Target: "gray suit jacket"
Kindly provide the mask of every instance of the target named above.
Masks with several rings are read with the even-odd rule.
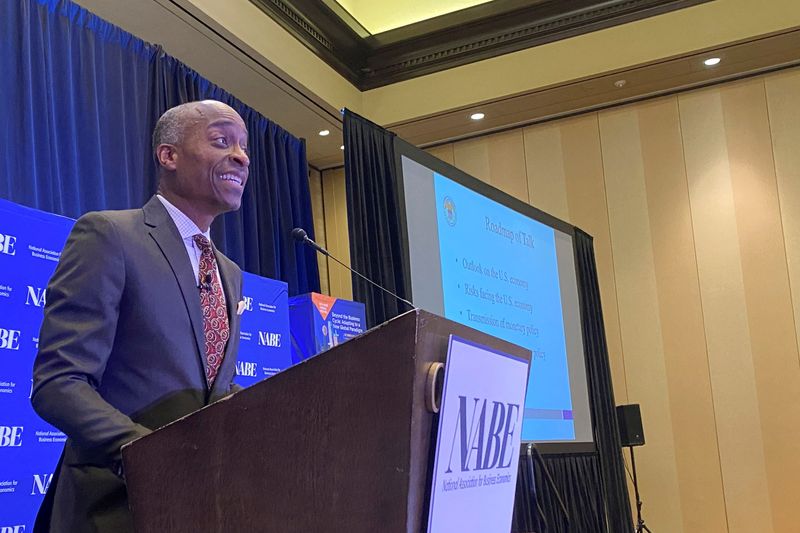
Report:
[[[225,356],[213,387],[209,390],[205,377],[205,347],[199,290],[186,250],[174,223],[156,196],[141,209],[88,213],[75,223],[47,291],[48,296],[34,369],[33,407],[39,415],[69,436],[37,519],[35,531],[71,532],[132,531],[124,482],[112,471],[119,459],[121,446],[227,395],[231,390],[239,339],[239,318],[235,309],[241,298],[242,275],[237,265],[215,250],[227,305],[231,333]]]

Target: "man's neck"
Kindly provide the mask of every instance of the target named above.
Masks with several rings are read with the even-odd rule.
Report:
[[[169,191],[159,189],[156,193],[162,196],[191,220],[192,220],[203,233],[207,232],[210,226],[213,221],[214,217],[203,216],[197,213],[197,210],[193,208],[191,203],[178,196],[175,195]]]

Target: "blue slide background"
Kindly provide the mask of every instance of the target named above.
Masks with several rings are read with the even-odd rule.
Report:
[[[557,258],[553,229],[489,199],[435,172],[434,180],[445,314],[448,318],[530,349],[533,353],[526,397],[522,439],[527,440],[571,440],[575,438]]]

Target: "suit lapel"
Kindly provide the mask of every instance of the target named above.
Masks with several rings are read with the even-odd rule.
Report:
[[[145,215],[145,223],[151,227],[150,234],[157,244],[168,262],[175,276],[184,300],[193,330],[198,354],[203,367],[202,382],[206,383],[205,375],[207,363],[205,352],[205,346],[202,314],[199,291],[187,253],[186,248],[175,225],[161,202],[154,196],[143,208]]]

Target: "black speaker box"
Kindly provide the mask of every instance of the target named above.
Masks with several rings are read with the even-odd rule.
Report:
[[[641,446],[645,444],[640,408],[639,404],[632,404],[628,405],[621,405],[616,407],[621,446],[625,447],[634,446]]]

